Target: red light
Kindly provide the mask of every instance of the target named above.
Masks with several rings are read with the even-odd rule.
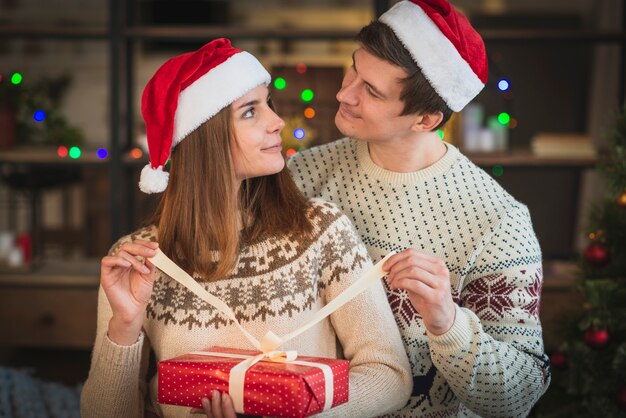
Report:
[[[57,155],[62,158],[64,158],[68,156],[69,152],[67,147],[63,146],[59,146],[57,149]]]
[[[296,70],[299,74],[303,74],[307,71],[307,67],[306,64],[302,63],[300,63],[296,65]]]
[[[289,157],[293,155],[298,152],[295,149],[291,148],[286,151],[286,156]]]

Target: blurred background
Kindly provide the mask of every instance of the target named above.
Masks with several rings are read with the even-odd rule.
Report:
[[[153,72],[170,56],[195,49],[214,38],[229,37],[237,47],[254,53],[273,74],[273,99],[287,126],[283,133],[285,155],[340,138],[333,119],[337,106],[335,96],[356,45],[353,39],[358,30],[391,6],[395,1],[337,0],[127,0],[0,0],[0,366],[29,368],[36,376],[75,385],[85,379],[95,332],[96,299],[99,277],[99,261],[116,239],[140,226],[156,205],[155,197],[142,195],[137,186],[139,172],[147,161],[145,131],[139,107],[142,90]],[[456,145],[528,207],[546,260],[542,312],[548,349],[557,345],[558,316],[577,305],[572,303],[575,260],[586,245],[588,210],[604,189],[595,169],[606,147],[606,135],[625,98],[625,10],[621,0],[452,0],[486,39],[490,76],[484,91],[440,133],[442,139]]]

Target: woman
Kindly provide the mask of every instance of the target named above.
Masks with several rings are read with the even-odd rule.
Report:
[[[281,336],[297,328],[372,266],[366,251],[347,218],[332,204],[304,198],[284,169],[280,133],[285,123],[273,112],[268,92],[269,74],[251,54],[233,48],[227,39],[218,39],[197,50],[168,60],[155,74],[143,91],[142,110],[146,124],[151,163],[142,170],[140,189],[149,193],[165,191],[151,225],[121,239],[102,260],[97,332],[90,373],[82,393],[81,410],[83,418],[99,416],[125,417],[142,416],[146,410],[161,416],[188,416],[190,409],[156,403],[157,381],[154,372],[148,372],[151,352],[157,361],[217,345],[253,349],[234,324],[144,259],[153,256],[157,246],[208,290],[229,305],[245,328],[259,338],[269,329]],[[299,354],[326,357],[344,356],[350,360],[350,401],[323,414],[330,416],[374,416],[403,406],[412,390],[409,364],[381,283],[376,284],[319,324],[284,345],[283,349],[297,350]],[[234,416],[229,396],[216,396],[213,403],[202,401],[207,416]],[[170,157],[170,175],[162,170]]]

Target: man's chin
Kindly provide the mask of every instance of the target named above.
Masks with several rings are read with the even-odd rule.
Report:
[[[353,126],[341,115],[339,111],[335,114],[335,124],[337,128],[342,135],[346,137],[354,137],[355,131]]]

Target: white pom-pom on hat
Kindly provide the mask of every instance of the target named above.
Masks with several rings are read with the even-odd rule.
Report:
[[[142,170],[140,176],[139,188],[143,192],[149,194],[163,192],[167,186],[169,177],[169,173],[164,171],[162,165],[154,169],[149,162]]]

